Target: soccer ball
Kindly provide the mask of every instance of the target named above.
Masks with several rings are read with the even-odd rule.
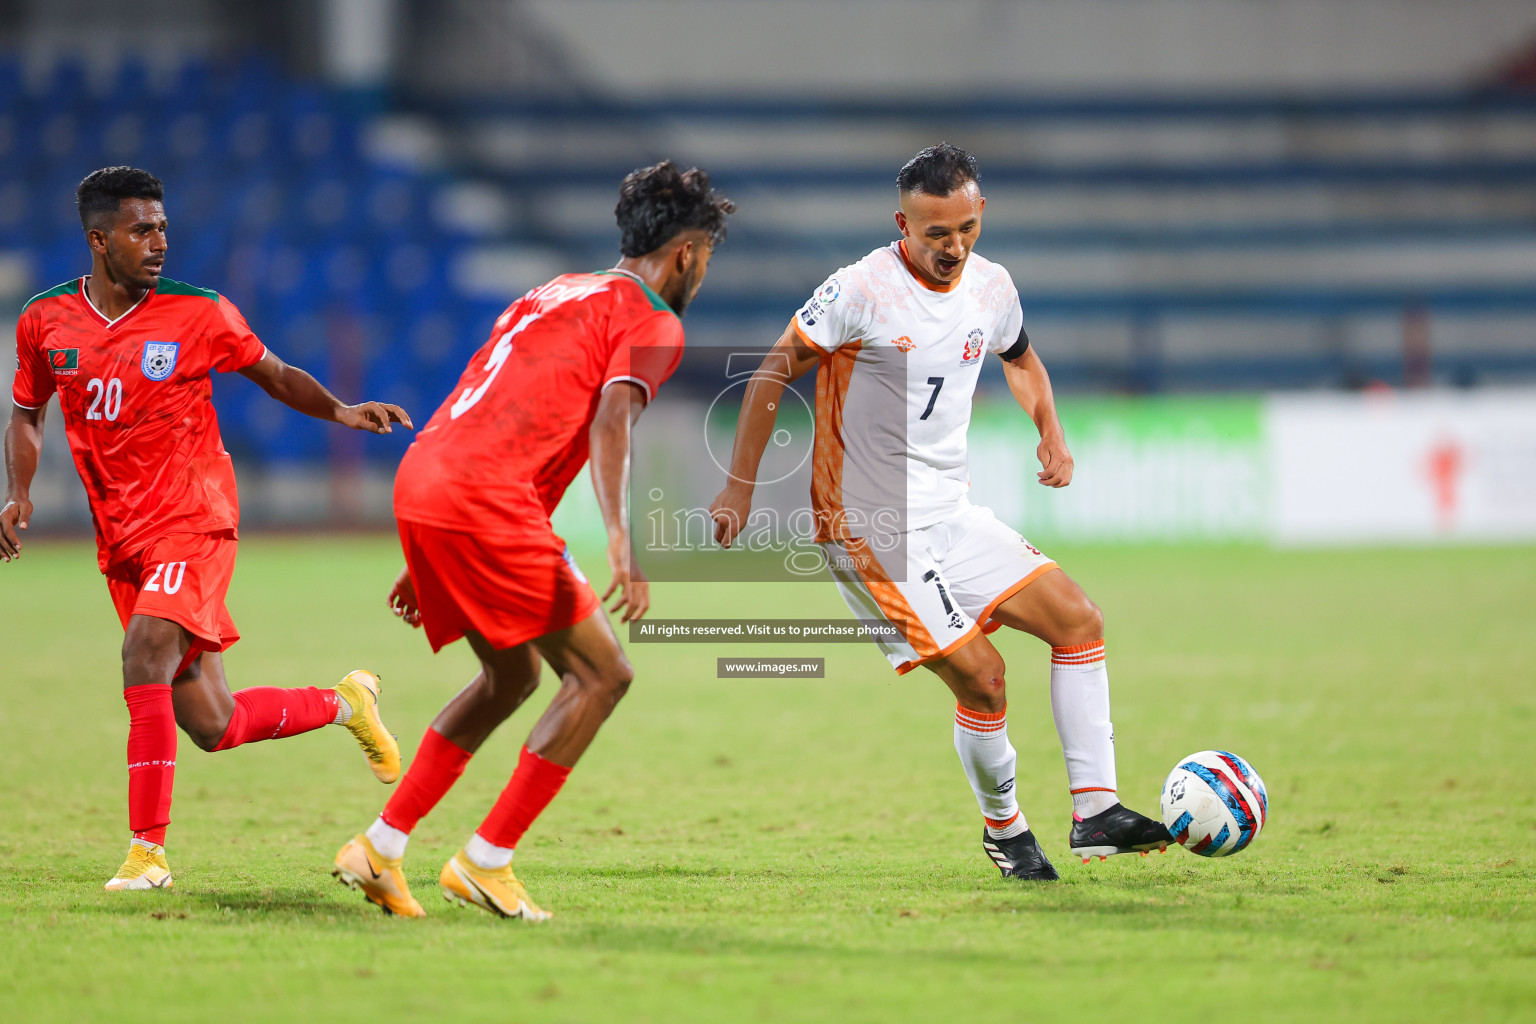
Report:
[[[1267,818],[1267,793],[1261,778],[1244,759],[1228,751],[1206,750],[1184,757],[1166,779],[1161,794],[1161,817],[1174,839],[1195,854],[1206,857],[1224,857],[1244,850],[1259,833]]]

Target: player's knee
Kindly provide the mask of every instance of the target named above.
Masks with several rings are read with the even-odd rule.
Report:
[[[141,635],[130,635],[125,638],[121,654],[124,685],[129,686],[159,683],[169,684],[180,656],[179,648],[175,644],[162,642],[152,637]]]
[[[1052,641],[1058,646],[1067,646],[1095,642],[1102,639],[1104,634],[1104,618],[1101,609],[1080,590],[1077,595],[1062,610],[1062,635]]]
[[[585,683],[608,700],[610,707],[617,704],[626,694],[634,677],[634,670],[628,659],[620,656],[611,663],[601,667],[594,666],[595,670]]]
[[[1085,597],[1084,601],[1086,605],[1081,627],[1084,631],[1090,633],[1088,641],[1103,639],[1104,631],[1104,617],[1101,609],[1093,602]]]
[[[1001,657],[995,655],[982,661],[964,674],[962,704],[969,709],[994,714],[1002,711],[1006,706],[1006,695],[1005,664]]]
[[[634,669],[627,659],[622,659],[607,673],[609,689],[615,703],[626,695],[634,678]]]

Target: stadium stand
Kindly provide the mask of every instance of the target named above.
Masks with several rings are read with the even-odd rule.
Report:
[[[963,105],[756,99],[622,104],[590,97],[532,102],[361,96],[289,77],[273,60],[255,54],[235,62],[196,58],[169,65],[127,61],[104,73],[68,56],[40,68],[0,59],[0,285],[13,309],[30,293],[81,272],[84,265],[71,189],[89,169],[123,161],[149,167],[166,181],[175,236],[170,275],[227,292],[280,353],[317,370],[341,390],[386,394],[423,414],[436,405],[506,299],[564,269],[588,269],[611,261],[613,188],[622,172],[665,155],[706,166],[741,205],[730,239],[689,319],[691,339],[704,344],[766,343],[825,273],[891,238],[894,169],[918,147],[946,137],[979,153],[989,205],[982,251],[1009,266],[1024,295],[1033,331],[1061,386],[1131,391],[1338,386],[1403,381],[1404,348],[1433,350],[1425,380],[1466,384],[1536,378],[1536,95],[1516,84],[1464,92],[1285,98],[992,99]],[[325,428],[282,416],[250,389],[221,384],[225,439],[236,456],[257,464],[334,457]],[[381,464],[397,457],[403,438],[368,447]]]
[[[9,170],[0,184],[0,228],[13,282],[7,303],[14,313],[27,295],[89,269],[72,194],[77,181],[95,167],[125,162],[145,167],[164,180],[173,234],[168,276],[226,292],[275,351],[313,369],[343,393],[389,394],[414,410],[429,409],[444,395],[503,303],[464,295],[447,284],[447,268],[475,235],[442,201],[449,179],[376,153],[368,133],[377,113],[350,96],[286,77],[271,60],[253,55],[229,66],[195,58],[158,75],[131,61],[103,76],[68,58],[28,74],[16,61],[0,62],[0,159]],[[242,382],[216,381],[226,443],[237,457],[256,462],[323,460],[338,441],[322,424],[287,416]],[[366,449],[381,461],[397,458],[405,439],[392,438]]]
[[[988,209],[981,249],[1011,269],[1063,384],[1117,390],[1300,387],[1401,380],[1402,343],[1412,324],[1431,324],[1438,379],[1463,383],[1530,376],[1536,366],[1536,98],[1512,89],[1468,93],[1281,99],[1000,100],[966,104],[723,101],[624,106],[591,102],[419,106],[456,165],[523,198],[526,232],[588,264],[606,251],[606,189],[623,168],[610,154],[631,149],[637,161],[670,152],[707,166],[741,205],[729,244],[697,306],[691,337],[717,343],[771,337],[824,273],[892,237],[893,170],[918,147],[946,137],[980,154]]]

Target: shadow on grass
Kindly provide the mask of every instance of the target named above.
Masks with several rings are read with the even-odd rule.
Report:
[[[117,918],[151,918],[159,920],[195,919],[204,923],[256,913],[300,917],[317,917],[336,913],[337,905],[310,887],[295,887],[194,891],[184,889],[123,893],[104,893],[67,900],[64,908],[68,913]]]
[[[241,892],[209,892],[188,894],[188,902],[201,911],[216,913],[266,913],[310,916],[334,914],[337,908],[336,903],[311,888],[283,887]]]

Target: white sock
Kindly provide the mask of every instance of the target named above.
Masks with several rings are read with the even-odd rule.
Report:
[[[496,846],[483,839],[478,833],[474,833],[464,847],[465,854],[472,863],[485,870],[499,870],[511,863],[515,850]]]
[[[336,715],[331,724],[336,725],[346,725],[352,714],[352,707],[345,697],[338,692],[336,696],[337,710]]]
[[[148,840],[134,837],[130,840],[130,845],[139,845],[151,851],[156,851],[160,849],[159,845]]]
[[[1052,709],[1065,760],[1075,815],[1087,819],[1106,810],[1118,803],[1112,723],[1110,719],[1109,685],[1103,640],[1087,644],[1052,648],[1051,683]]]
[[[380,817],[368,828],[365,834],[379,855],[390,860],[397,860],[403,857],[409,838],[409,834],[389,825]]]
[[[994,714],[969,710],[957,704],[954,729],[955,747],[986,822],[988,833],[994,838],[1010,838],[1027,830],[1028,825],[1017,804],[1015,790],[1016,752],[1008,740],[1006,726],[1006,710]]]

